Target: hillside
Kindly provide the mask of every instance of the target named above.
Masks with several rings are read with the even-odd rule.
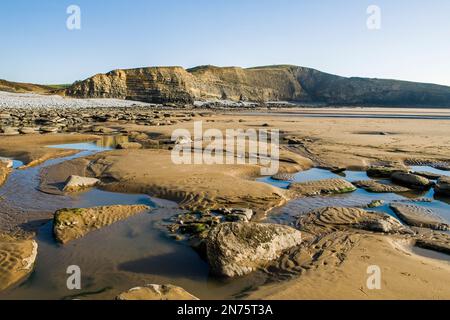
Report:
[[[12,82],[0,79],[0,91],[10,92],[17,93],[28,93],[47,94],[52,93],[59,89],[65,89],[65,86],[51,86],[34,84],[26,83],[22,83]]]
[[[179,103],[191,103],[198,100],[204,100],[263,101],[286,101],[304,103],[316,103],[332,105],[360,105],[414,107],[450,107],[450,87],[431,84],[392,80],[363,78],[353,77],[349,78],[333,75],[309,68],[287,65],[252,68],[201,66],[187,70],[181,67],[154,67],[119,70],[115,70],[105,74],[98,74],[83,81],[76,82],[66,89],[53,87],[0,81],[0,90],[15,92],[59,93],[70,97],[87,98],[114,98],[156,103],[174,102]]]

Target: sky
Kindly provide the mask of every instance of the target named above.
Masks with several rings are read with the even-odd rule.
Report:
[[[235,66],[248,67],[278,64],[290,64],[304,66],[339,75],[397,79],[450,85],[450,0],[213,0],[1,0],[0,5],[0,78],[12,81],[48,84],[66,84],[115,69],[151,66],[180,66],[188,68],[200,65]],[[81,11],[81,29],[71,30],[67,29],[67,7],[77,5]],[[376,5],[380,10],[380,29],[368,29],[367,22],[371,15],[366,12],[369,5]]]

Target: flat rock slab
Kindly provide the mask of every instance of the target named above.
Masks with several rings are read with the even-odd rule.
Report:
[[[274,174],[271,178],[274,180],[281,181],[291,181],[295,180],[295,174],[287,173],[279,173],[275,175]]]
[[[374,180],[362,180],[364,181],[359,181],[353,182],[354,185],[358,187],[374,193],[399,193],[411,191],[408,188],[399,186],[393,185],[384,184]]]
[[[0,291],[5,289],[17,283],[25,278],[32,272],[34,263],[37,256],[38,245],[36,241],[32,240],[19,240],[7,235],[0,234]]]
[[[65,192],[75,192],[80,191],[84,189],[93,187],[98,184],[100,180],[95,178],[83,177],[72,175],[67,180],[65,184],[65,186],[63,190]]]
[[[0,162],[0,186],[4,184],[7,178],[11,171],[6,165]]]
[[[115,300],[180,300],[199,300],[199,299],[186,291],[183,288],[171,285],[161,285],[151,284],[143,287],[139,287],[133,288],[117,296]]]
[[[297,194],[301,196],[315,196],[329,194],[339,194],[352,192],[356,190],[356,187],[351,183],[343,179],[328,179],[324,180],[321,180],[304,182],[300,183],[291,183],[288,189],[293,191]]]
[[[374,166],[369,168],[368,168],[366,172],[369,177],[380,178],[390,178],[393,173],[398,172],[406,172],[406,169],[402,168],[389,167],[381,166]]]
[[[450,235],[445,233],[439,233],[435,232],[433,233],[416,240],[415,245],[418,247],[425,249],[431,250],[450,255]]]
[[[432,184],[429,179],[426,178],[418,175],[402,172],[396,172],[391,175],[391,180],[395,183],[414,189],[418,189],[421,190],[431,188]]]
[[[436,180],[440,178],[441,176],[440,174],[424,171],[419,171],[415,172],[412,172],[413,174],[424,177],[431,180]]]
[[[282,225],[253,223],[233,222],[233,223],[221,223],[210,232],[206,241],[207,247],[207,258],[213,273],[220,276],[229,277],[241,276],[250,273],[272,261],[277,259],[284,251],[301,244],[301,232],[293,228]]]
[[[329,233],[343,228],[348,229],[348,228],[365,230],[374,232],[393,233],[412,233],[409,229],[404,227],[400,221],[389,215],[384,213],[367,211],[363,209],[357,208],[329,207],[315,210],[298,218],[297,225],[300,230],[309,232],[313,234]]]
[[[434,230],[446,231],[450,230],[450,226],[446,223],[430,209],[428,208],[407,204],[400,204],[396,203],[390,205],[391,208],[402,221],[411,226],[433,229]]]
[[[119,149],[134,149],[134,150],[138,149],[142,149],[142,144],[135,142],[126,142],[118,144],[116,148]]]
[[[450,177],[441,177],[437,182],[437,183],[435,186],[435,190],[437,194],[441,194],[446,196],[450,196]]]
[[[73,240],[81,238],[88,233],[127,218],[133,215],[150,210],[149,206],[141,205],[119,205],[115,206],[111,206],[79,209],[63,209],[56,212],[54,218],[54,234],[57,241],[63,244],[65,244]]]

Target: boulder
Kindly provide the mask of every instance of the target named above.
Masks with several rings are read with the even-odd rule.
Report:
[[[0,234],[0,291],[6,289],[27,277],[32,271],[37,255],[38,245],[36,241],[28,239],[15,239],[14,237],[4,234]]]
[[[194,296],[183,289],[183,288],[171,285],[161,285],[151,284],[143,287],[139,287],[133,288],[127,291],[122,293],[116,297],[116,300],[187,300],[200,300]]]
[[[411,226],[419,227],[424,228],[429,228],[435,230],[447,231],[450,230],[450,226],[446,223],[430,209],[428,208],[407,204],[402,204],[397,203],[389,205],[391,208],[402,221]]]
[[[328,179],[324,180],[311,181],[298,183],[290,183],[289,189],[302,196],[314,196],[328,194],[339,194],[352,192],[356,190],[355,186],[349,182],[343,179]]]
[[[3,136],[13,136],[18,135],[20,134],[17,128],[9,127],[3,127],[1,131]]]
[[[57,241],[63,244],[65,244],[73,240],[78,239],[84,236],[88,233],[127,218],[131,216],[151,209],[147,206],[143,205],[115,205],[117,206],[112,206],[89,208],[63,209],[56,211],[54,218],[54,234]]]
[[[116,148],[119,149],[132,149],[136,150],[138,149],[142,149],[142,144],[135,142],[125,142],[118,144]]]
[[[218,209],[214,211],[224,216],[226,220],[231,221],[240,221],[247,222],[251,220],[254,214],[252,209],[244,208],[221,208],[223,209]]]
[[[60,130],[59,129],[58,127],[45,126],[40,128],[40,131],[44,133],[56,133]]]
[[[435,186],[435,191],[438,195],[439,194],[447,196],[450,196],[450,177],[449,177],[445,176],[447,177],[442,177],[438,180],[436,185]]]
[[[348,228],[365,230],[374,232],[393,233],[411,233],[411,231],[403,226],[400,221],[389,215],[384,213],[367,211],[363,209],[357,208],[329,207],[325,208],[317,209],[305,215],[300,216],[297,222],[298,229],[314,234],[329,233],[341,228],[348,229]]]
[[[93,187],[97,185],[100,181],[100,180],[95,178],[83,177],[72,175],[66,181],[65,186],[63,189],[64,192],[76,192],[84,189]]]
[[[367,169],[367,174],[369,177],[378,178],[390,178],[393,173],[396,172],[406,172],[406,169],[392,167],[380,166],[374,166]]]
[[[24,127],[20,129],[19,128],[19,132],[23,134],[35,134],[39,132],[39,128],[28,127]]]
[[[396,172],[391,175],[391,180],[396,183],[400,184],[413,189],[419,189],[419,190],[431,188],[432,184],[427,178],[413,174],[402,172]]]
[[[379,181],[371,180],[364,180],[362,181],[357,181],[353,182],[354,185],[358,187],[374,193],[398,193],[411,191],[408,188],[394,185],[390,185],[378,182]]]
[[[207,249],[207,259],[210,265],[212,272],[217,275],[227,277],[241,276],[252,272],[258,268],[262,267],[271,261],[276,260],[284,251],[301,244],[301,233],[297,230],[287,226],[282,225],[253,223],[232,222],[220,224],[211,230],[206,241]]]

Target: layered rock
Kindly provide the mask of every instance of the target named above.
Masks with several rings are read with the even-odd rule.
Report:
[[[206,242],[207,246],[207,258],[213,273],[220,276],[231,277],[244,275],[250,273],[255,270],[278,258],[282,252],[300,244],[301,242],[301,234],[299,231],[287,226],[271,224],[265,224],[237,222],[233,223],[221,223],[210,232]]]
[[[324,180],[310,181],[298,183],[293,183],[289,186],[289,190],[290,190],[301,196],[314,196],[330,194],[339,194],[352,192],[356,190],[355,186],[349,182],[343,179],[328,179]]]
[[[80,82],[76,83],[63,92],[68,96],[88,98],[117,98],[156,103],[172,102],[183,103],[191,103],[195,100],[219,99],[237,101],[290,101],[350,105],[389,105],[408,106],[415,105],[438,106],[450,106],[450,88],[444,86],[389,80],[339,77],[308,68],[288,66],[272,66],[246,69],[235,67],[222,68],[211,66],[203,66],[186,70],[180,67],[156,67],[122,70],[116,70],[106,74],[99,74]]]
[[[349,228],[365,230],[374,232],[393,233],[410,233],[410,231],[406,228],[395,218],[386,214],[378,212],[372,212],[357,208],[328,207],[315,210],[303,216],[301,216],[297,222],[298,229],[314,234],[327,233],[341,229],[347,229]]]
[[[391,180],[396,183],[406,186],[413,189],[420,189],[418,190],[426,189],[430,188],[432,184],[427,178],[417,175],[403,172],[396,172],[391,175]]]
[[[133,205],[127,206],[118,205],[116,206],[101,207],[91,208],[63,209],[56,212],[54,218],[54,234],[57,241],[63,244],[65,244],[73,240],[78,239],[84,236],[88,233],[127,218],[133,215],[149,210],[150,208],[144,205]]]
[[[393,185],[384,184],[374,180],[366,180],[362,181],[357,181],[353,182],[354,185],[358,187],[374,193],[396,193],[407,192],[411,190],[409,189],[404,187]]]
[[[438,181],[435,187],[435,189],[436,193],[448,196],[450,196],[450,177],[441,177]]]
[[[391,209],[395,212],[397,216],[407,224],[411,226],[419,227],[424,228],[429,228],[435,230],[447,231],[450,230],[450,226],[446,223],[437,215],[429,208],[406,204],[391,204]]]

